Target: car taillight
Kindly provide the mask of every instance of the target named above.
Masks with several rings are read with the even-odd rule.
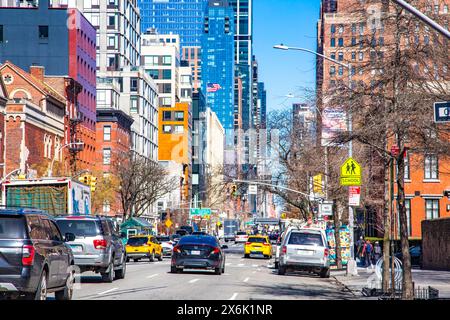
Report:
[[[107,241],[104,239],[100,239],[102,240],[94,240],[93,242],[95,249],[106,249],[107,245]]]
[[[180,253],[181,253],[180,247],[179,246],[175,246],[173,249],[173,252]]]
[[[282,254],[286,254],[287,252],[287,248],[288,247],[284,246],[282,248]]]
[[[324,257],[328,257],[329,253],[329,249],[327,248],[325,248],[324,251]]]
[[[29,266],[33,265],[35,252],[35,248],[31,245],[24,245],[22,248],[22,264],[25,266]]]
[[[264,246],[270,246],[270,244],[268,243],[263,243]]]
[[[246,242],[245,245],[251,245],[251,242]]]
[[[217,247],[213,248],[213,249],[211,253],[215,254],[219,254],[220,253],[220,249]]]

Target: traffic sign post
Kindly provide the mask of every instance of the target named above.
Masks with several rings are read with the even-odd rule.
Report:
[[[443,123],[450,122],[450,101],[446,102],[438,102],[434,103],[434,121],[437,123]]]

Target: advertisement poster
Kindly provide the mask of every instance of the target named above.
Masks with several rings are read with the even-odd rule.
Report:
[[[347,120],[346,113],[339,109],[328,108],[323,109],[322,116],[322,146],[331,146],[335,145],[331,142],[337,133],[347,131]]]
[[[347,225],[340,228],[340,239],[341,249],[342,265],[346,265],[351,256],[350,245],[350,231]],[[330,258],[330,266],[336,266],[336,245],[334,228],[328,228],[326,231],[327,238],[330,250],[329,256]]]

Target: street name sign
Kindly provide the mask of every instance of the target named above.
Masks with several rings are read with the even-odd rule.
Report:
[[[333,203],[331,202],[325,202],[320,204],[320,208],[319,215],[322,216],[329,216],[333,215]]]
[[[257,186],[255,185],[249,185],[248,193],[251,195],[257,195]]]
[[[209,219],[211,215],[211,210],[210,208],[198,209],[199,208],[193,209],[191,207],[190,212],[190,217],[193,218],[204,218]]]
[[[361,184],[361,175],[362,177],[361,171],[362,173],[361,166],[354,159],[350,157],[344,163],[341,167],[340,172],[340,182],[341,186],[360,186]]]
[[[450,122],[450,101],[446,102],[438,102],[434,103],[434,119],[436,123],[441,123]]]

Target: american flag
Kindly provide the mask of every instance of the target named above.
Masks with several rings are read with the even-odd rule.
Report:
[[[208,83],[207,86],[207,92],[217,92],[220,88],[221,90],[221,86],[218,84]]]

